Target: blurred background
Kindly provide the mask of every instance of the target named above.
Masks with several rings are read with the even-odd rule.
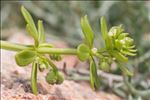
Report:
[[[43,20],[47,36],[47,38],[50,36],[59,40],[61,40],[69,44],[70,47],[77,47],[78,44],[82,42],[82,36],[83,38],[82,32],[80,26],[80,18],[85,15],[88,15],[89,20],[93,29],[95,33],[95,47],[103,47],[103,42],[100,31],[99,20],[101,16],[105,16],[107,20],[109,28],[116,25],[123,24],[126,32],[130,33],[130,36],[135,39],[135,43],[138,49],[138,53],[136,57],[131,58],[127,66],[137,74],[132,78],[132,83],[136,89],[145,90],[150,89],[150,1],[113,1],[93,1],[95,0],[87,1],[25,1],[21,0],[16,2],[14,1],[1,1],[1,39],[5,40],[11,36],[11,32],[9,30],[13,31],[17,30],[25,30],[25,22],[21,14],[20,9],[21,5],[25,6],[26,10],[27,8],[33,17],[35,22],[39,19]],[[122,86],[115,88],[113,92],[122,97],[126,97],[128,93]],[[115,71],[114,74],[121,74]],[[104,90],[107,90],[107,85]]]

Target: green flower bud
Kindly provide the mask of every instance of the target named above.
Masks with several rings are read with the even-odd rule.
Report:
[[[57,80],[56,84],[60,84],[63,83],[64,79],[63,75],[61,74],[63,73],[58,72],[57,75]]]
[[[108,64],[110,65],[113,61],[114,60],[110,57],[108,57],[107,60]]]
[[[116,37],[117,33],[117,29],[115,28],[111,28],[108,34],[110,35],[108,36],[115,37]]]
[[[115,39],[115,46],[118,50],[122,49],[123,46],[121,42],[117,39],[116,41]]]
[[[47,66],[43,63],[44,64],[39,64],[39,67],[38,67],[41,73],[42,72],[43,72],[46,67]]]
[[[115,38],[117,38],[124,30],[122,26],[123,25],[118,25],[120,26],[115,26],[111,28],[108,34],[110,35],[108,36],[111,36]]]
[[[44,69],[48,68],[49,65],[48,62],[43,59],[39,59],[41,58],[37,59],[39,64],[38,69],[39,67],[40,72],[43,72],[44,70]]]
[[[50,56],[51,60],[60,61],[62,59],[60,55],[58,54],[51,54]]]
[[[57,81],[57,76],[56,72],[52,71],[51,71],[46,75],[45,79],[46,78],[47,83],[52,84],[52,85],[56,83]]]
[[[131,46],[133,43],[133,39],[132,39],[128,37],[126,37],[125,40],[125,42],[127,46]]]
[[[110,68],[108,63],[105,61],[101,62],[101,63],[99,67],[100,69],[106,72],[109,72]]]
[[[119,40],[121,40],[130,34],[128,33],[121,33],[118,37]]]

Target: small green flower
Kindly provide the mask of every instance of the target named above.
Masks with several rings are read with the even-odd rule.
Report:
[[[99,67],[100,69],[106,72],[109,72],[110,68],[110,66],[107,61],[102,61],[101,63],[100,61]]]

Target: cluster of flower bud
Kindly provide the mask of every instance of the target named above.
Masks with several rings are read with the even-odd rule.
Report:
[[[125,55],[133,56],[137,55],[134,53],[138,50],[134,49],[135,46],[133,45],[133,41],[134,42],[132,38],[128,36],[130,34],[128,33],[124,33],[124,30],[122,26],[121,25],[119,26],[112,27],[108,33],[108,35],[112,40],[113,49],[119,51],[122,55],[127,56]]]

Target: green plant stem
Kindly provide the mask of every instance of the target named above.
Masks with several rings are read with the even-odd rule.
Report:
[[[61,54],[72,55],[76,55],[77,54],[77,50],[76,49],[66,48],[50,48],[46,47],[42,47],[37,50],[39,53],[43,53],[46,54],[44,53],[49,54]]]
[[[58,72],[58,69],[54,63],[50,60],[48,58],[42,57],[42,59],[45,59],[53,69],[55,72]]]
[[[68,48],[55,48],[45,47],[41,47],[37,49],[37,52],[44,54],[58,54],[73,55],[77,55],[77,50],[76,49]],[[0,43],[1,41],[1,48],[4,49],[14,51],[19,51],[33,47],[30,45],[24,45],[13,43],[8,42],[6,41],[2,41],[1,39]]]
[[[33,94],[37,95],[38,94],[37,85],[37,63],[33,62],[32,68],[31,79],[31,86]]]
[[[29,48],[28,46],[22,45],[15,43],[11,43],[6,41],[2,41],[1,39],[0,43],[0,47],[3,49],[14,51],[19,51]]]

